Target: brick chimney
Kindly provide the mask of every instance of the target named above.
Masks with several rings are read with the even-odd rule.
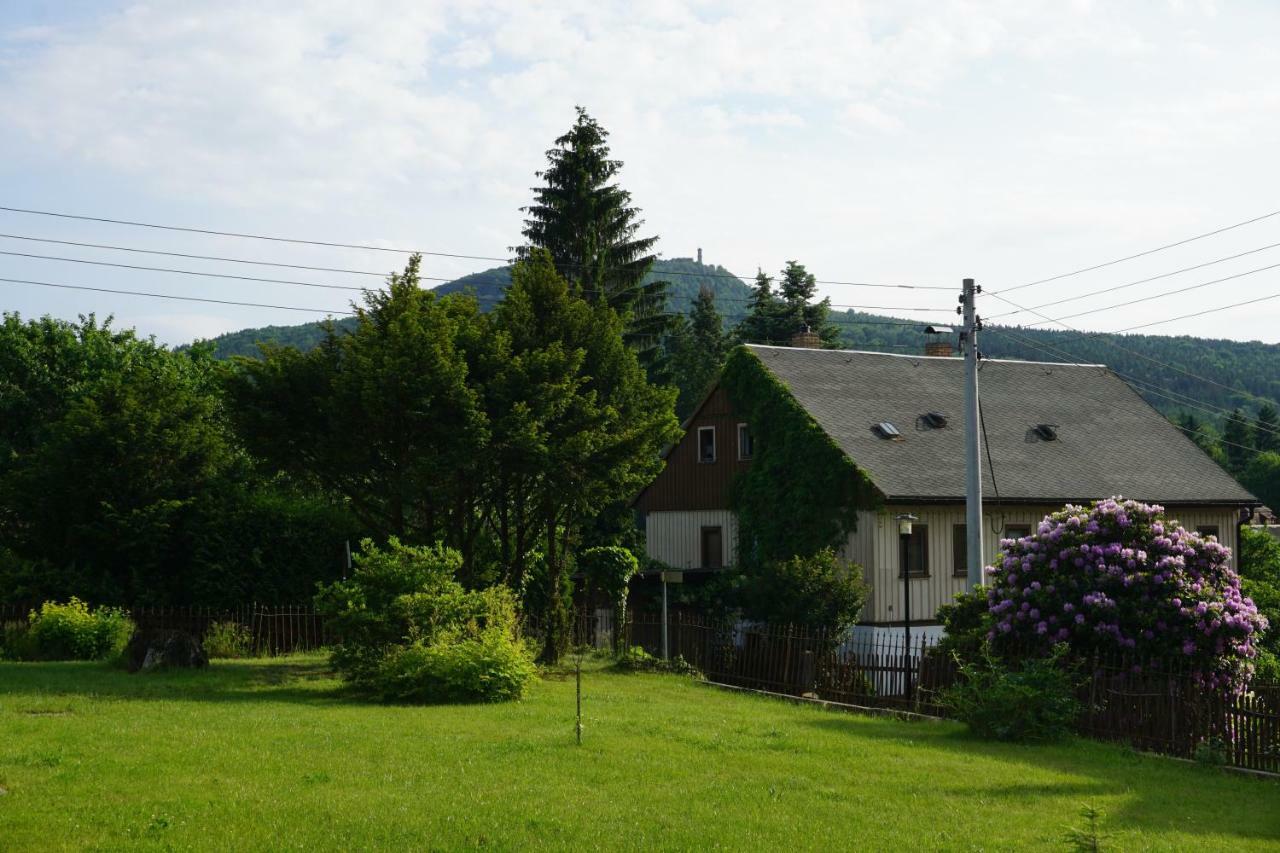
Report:
[[[819,335],[806,326],[803,330],[798,332],[793,335],[790,341],[790,346],[797,348],[821,348],[821,341]]]
[[[952,357],[954,354],[952,343],[952,337],[955,331],[950,327],[935,325],[930,325],[925,328],[925,356]]]
[[[929,340],[925,342],[925,356],[953,357],[954,353],[951,342],[944,338],[943,339]]]

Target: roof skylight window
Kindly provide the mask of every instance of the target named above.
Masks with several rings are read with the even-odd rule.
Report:
[[[873,430],[882,438],[894,440],[902,440],[901,432],[890,422],[880,422],[873,427]]]
[[[948,418],[943,414],[935,411],[931,411],[921,416],[926,426],[932,429],[940,429],[946,427],[948,423]]]
[[[1036,424],[1033,429],[1036,435],[1043,441],[1054,441],[1058,439],[1057,425],[1047,424]]]

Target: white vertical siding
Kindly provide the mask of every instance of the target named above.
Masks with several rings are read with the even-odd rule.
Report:
[[[703,527],[721,526],[725,566],[732,565],[736,562],[737,535],[735,514],[727,510],[691,510],[687,511],[655,511],[648,513],[645,526],[646,550],[650,557],[677,568],[699,568],[701,561],[701,531]]]
[[[869,619],[875,611],[877,592],[873,570],[876,563],[875,555],[876,532],[879,521],[878,513],[864,510],[858,512],[855,530],[850,533],[840,552],[840,556],[846,561],[861,567],[863,571],[863,578],[870,588],[868,600],[864,608],[863,619]]]
[[[1229,508],[1190,508],[1171,508],[1166,510],[1166,516],[1177,521],[1185,528],[1193,531],[1205,526],[1216,526],[1219,532],[1218,537],[1220,543],[1231,549],[1232,553],[1231,565],[1238,566],[1236,555],[1239,547],[1237,523],[1239,516],[1237,511]]]
[[[955,574],[952,531],[954,525],[965,523],[964,505],[891,507],[859,519],[859,529],[851,535],[846,550],[852,560],[863,565],[872,593],[863,620],[875,623],[903,621],[903,582],[899,575],[899,540],[894,515],[908,512],[920,518],[917,524],[928,524],[929,552],[929,576],[911,579],[912,621],[929,621],[934,619],[939,606],[950,602],[955,594],[964,590],[966,578]],[[1006,526],[1027,525],[1033,529],[1047,514],[1059,510],[1060,506],[1037,507],[1005,507],[998,511],[988,507],[984,515],[984,550],[989,561],[997,552]],[[1237,545],[1236,512],[1228,508],[1205,507],[1170,510],[1166,515],[1192,530],[1205,525],[1218,525],[1221,541],[1235,552]]]

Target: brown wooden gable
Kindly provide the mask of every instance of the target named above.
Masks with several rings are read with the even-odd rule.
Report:
[[[734,476],[749,466],[750,462],[739,460],[738,433],[737,426],[743,420],[735,415],[724,390],[717,385],[687,423],[685,433],[666,456],[664,469],[636,500],[635,508],[642,512],[727,509],[729,486]],[[698,461],[698,432],[700,427],[714,427],[716,431],[716,460],[709,463]]]

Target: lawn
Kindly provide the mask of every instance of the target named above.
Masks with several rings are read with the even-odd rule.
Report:
[[[573,679],[544,678],[525,702],[493,706],[383,707],[345,697],[320,656],[216,664],[209,672],[130,675],[95,664],[0,664],[0,849],[156,847],[181,849],[348,848],[614,848],[1065,849],[1064,826],[1080,824],[1083,803],[1100,809],[1109,849],[1259,849],[1280,846],[1280,784],[1085,741],[1042,747],[989,744],[969,738],[958,725],[869,718],[723,691],[673,676],[627,675],[592,669],[584,675],[585,742],[573,741]]]

